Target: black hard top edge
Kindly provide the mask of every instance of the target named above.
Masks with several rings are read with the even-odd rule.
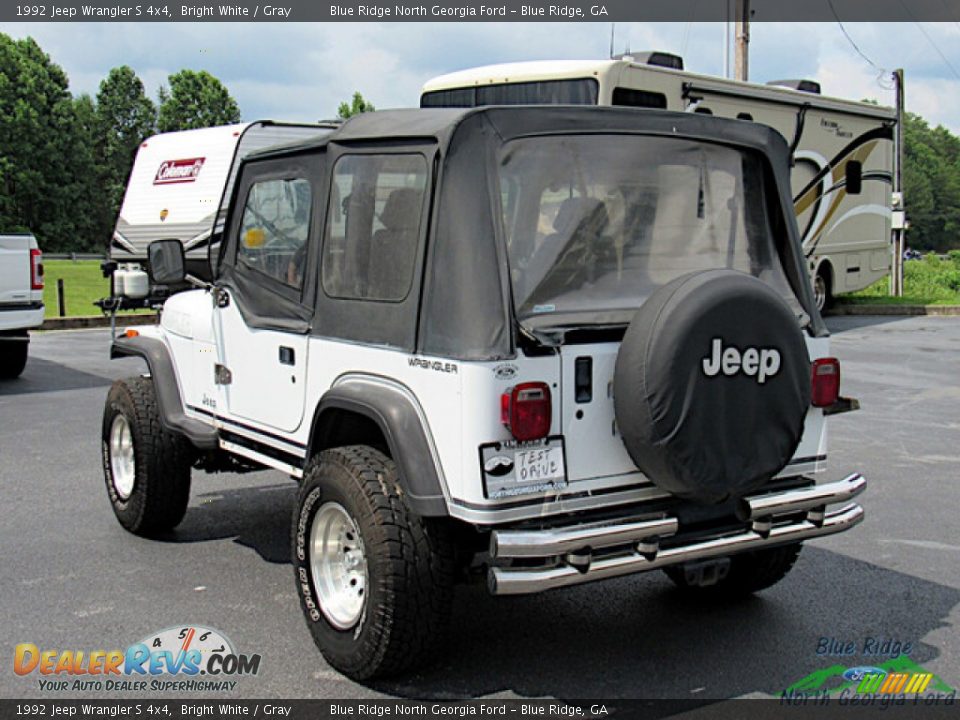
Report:
[[[558,133],[592,134],[607,133],[670,135],[750,147],[768,152],[787,148],[781,135],[771,128],[760,124],[700,114],[651,109],[576,105],[513,105],[470,108],[443,108],[383,110],[354,116],[328,134],[269,148],[249,154],[248,159],[262,159],[321,149],[329,143],[364,141],[384,139],[419,139],[439,143],[443,148],[460,126],[476,116],[485,116],[504,141],[528,136]]]

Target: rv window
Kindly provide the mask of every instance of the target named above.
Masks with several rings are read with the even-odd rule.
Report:
[[[713,115],[713,111],[707,107],[697,106],[694,111],[696,113],[709,115]]]
[[[401,302],[407,295],[411,286],[420,229],[427,170],[425,158],[417,154],[392,155],[345,155],[336,162],[329,204],[323,254],[323,288],[327,295],[338,298]]]
[[[667,109],[667,99],[664,94],[650,91],[618,87],[613,90],[612,104],[618,106],[624,106],[641,107],[663,109]]]
[[[421,98],[421,108],[440,107],[472,107],[476,106],[476,95],[475,88],[459,88],[429,92],[424,94]]]
[[[753,117],[750,113],[742,112],[737,114],[737,119],[739,119],[749,121],[753,121]]]
[[[846,191],[850,196],[862,193],[862,165],[861,161],[851,160],[846,163],[845,170],[845,185]]]
[[[557,80],[486,85],[475,88],[461,88],[423,93],[421,100],[421,107],[469,107],[493,105],[544,104],[565,104],[596,105],[598,97],[598,82],[590,77],[583,79]]]
[[[255,183],[249,190],[242,218],[237,246],[237,263],[262,273],[276,280],[298,289],[302,286],[302,273],[306,252],[311,212],[311,190],[309,181],[303,178],[273,179]]]

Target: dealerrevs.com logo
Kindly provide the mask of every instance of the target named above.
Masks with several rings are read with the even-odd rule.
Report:
[[[44,692],[83,691],[233,691],[237,685],[237,677],[257,675],[262,657],[258,654],[239,654],[229,639],[217,630],[197,625],[182,625],[153,633],[123,650],[61,650],[43,649],[29,642],[16,645],[14,655],[14,673],[23,677],[36,677],[39,689]]]
[[[162,161],[158,169],[153,182],[154,185],[194,182],[197,178],[205,161],[204,157]]]

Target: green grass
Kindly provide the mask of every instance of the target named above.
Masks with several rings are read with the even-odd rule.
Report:
[[[96,300],[109,296],[109,281],[102,276],[99,260],[44,260],[44,292],[45,318],[59,318],[57,291],[57,280],[63,278],[64,284],[66,317],[91,316],[102,314],[100,309],[92,303]],[[125,311],[123,312],[143,313],[152,311],[146,310]]]
[[[100,269],[100,260],[44,260],[44,291],[45,317],[59,317],[57,291],[57,281],[62,278],[64,282],[66,316],[87,316],[100,314],[100,309],[92,304],[94,300],[109,296],[109,281],[102,276]]]
[[[898,298],[889,296],[889,281],[886,277],[855,293],[839,296],[838,300],[843,303],[852,304],[940,305],[960,305],[960,250],[952,250],[945,260],[932,253],[918,260],[909,260],[904,263],[904,296]]]

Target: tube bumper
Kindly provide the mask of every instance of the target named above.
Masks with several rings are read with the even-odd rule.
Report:
[[[666,516],[585,524],[541,530],[498,530],[491,533],[490,555],[492,560],[541,559],[544,567],[491,567],[488,576],[490,593],[501,595],[524,594],[651,570],[692,561],[720,557],[842,532],[863,521],[864,512],[861,506],[849,501],[865,490],[866,480],[859,474],[853,474],[840,481],[807,488],[744,497],[738,509],[738,517],[750,527],[740,531],[706,539],[702,537],[661,548],[661,541],[676,536],[680,528],[677,518]],[[836,510],[827,512],[827,506],[840,502],[849,503]],[[613,551],[594,555],[597,550]]]

